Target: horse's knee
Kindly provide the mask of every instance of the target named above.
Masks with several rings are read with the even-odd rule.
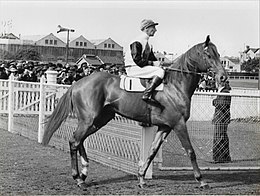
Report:
[[[197,160],[196,159],[196,155],[194,150],[187,150],[187,154],[191,161]]]
[[[80,144],[79,142],[76,142],[74,138],[71,138],[69,141],[70,150],[73,151],[77,151]]]

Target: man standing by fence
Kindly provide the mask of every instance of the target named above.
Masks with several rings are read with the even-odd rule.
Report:
[[[227,133],[228,124],[230,123],[230,114],[231,96],[228,96],[218,95],[216,99],[213,100],[213,106],[215,107],[215,111],[212,123],[214,124],[214,128],[213,149],[213,160],[215,163],[230,162],[231,160],[229,149],[229,139]],[[219,88],[218,92],[223,93],[229,93],[231,89],[230,85],[229,87],[229,82],[227,81]]]

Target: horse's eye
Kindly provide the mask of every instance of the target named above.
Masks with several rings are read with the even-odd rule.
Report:
[[[208,57],[210,60],[211,57],[210,53],[207,51],[205,51],[205,53]]]

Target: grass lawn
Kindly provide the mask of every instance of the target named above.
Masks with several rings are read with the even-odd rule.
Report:
[[[230,86],[233,87],[249,88],[253,88],[257,89],[258,87],[258,80],[245,80],[233,79],[228,80],[230,81]]]

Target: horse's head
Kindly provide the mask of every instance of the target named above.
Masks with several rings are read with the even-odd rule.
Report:
[[[220,61],[220,56],[215,45],[211,42],[210,43],[210,38],[211,37],[207,36],[206,41],[202,43],[196,45],[191,48],[186,54],[186,59],[188,59],[189,65],[189,70],[194,69],[191,71],[199,72],[201,73],[209,71],[213,72],[215,76],[216,86],[218,87],[220,83],[225,82],[227,78],[227,75],[225,70]]]
[[[215,79],[217,87],[220,83],[225,82],[227,78],[227,74],[224,68],[221,63],[220,58],[220,56],[215,45],[210,41],[210,39],[209,35],[208,35],[205,42],[198,45],[199,55],[200,59],[198,59],[195,61],[199,63],[198,67],[199,71],[203,72],[212,71],[215,75]]]

